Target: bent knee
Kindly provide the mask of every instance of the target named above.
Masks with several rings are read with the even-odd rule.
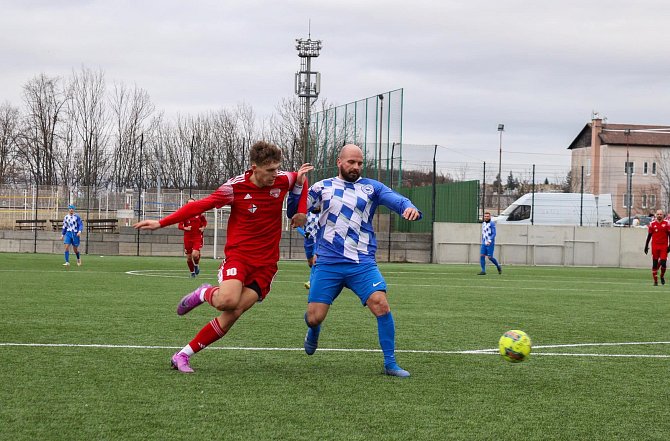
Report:
[[[239,302],[239,296],[221,294],[220,290],[212,299],[212,306],[218,310],[223,311],[232,311],[238,308]]]
[[[376,316],[381,316],[386,314],[390,312],[390,306],[388,302],[384,293],[378,291],[371,295],[366,304],[370,311]]]

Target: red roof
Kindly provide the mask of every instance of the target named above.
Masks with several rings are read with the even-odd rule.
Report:
[[[670,147],[670,126],[650,125],[618,124],[611,124],[605,123],[601,125],[603,129],[599,136],[602,145],[645,146],[661,146]],[[590,147],[591,141],[592,123],[587,123],[567,149],[586,147]],[[625,130],[631,130],[627,136]]]

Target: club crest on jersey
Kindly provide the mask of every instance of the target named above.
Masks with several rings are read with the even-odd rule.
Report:
[[[372,185],[366,184],[362,186],[361,189],[364,193],[368,195],[372,195],[374,192],[374,188]]]
[[[270,191],[270,195],[276,198],[277,198],[280,196],[281,190],[278,188],[272,188]]]
[[[248,209],[251,213],[255,213],[256,209],[257,211],[257,206],[253,204],[250,204],[249,208]]]

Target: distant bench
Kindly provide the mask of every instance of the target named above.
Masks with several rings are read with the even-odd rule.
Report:
[[[94,231],[112,232],[116,232],[118,224],[118,219],[89,219],[87,222],[87,226],[89,230]]]
[[[50,219],[49,221],[51,225],[52,229],[52,231],[62,231],[62,224],[63,220],[61,218],[60,220],[56,219]]]
[[[46,220],[34,219],[30,219],[28,220],[15,220],[16,224],[15,229],[20,230],[46,230]]]

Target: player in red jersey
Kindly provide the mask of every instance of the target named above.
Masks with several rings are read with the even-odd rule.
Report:
[[[200,272],[199,266],[200,256],[200,251],[203,245],[203,232],[207,225],[207,220],[203,213],[178,223],[178,228],[184,232],[184,250],[187,260],[187,265],[190,271],[192,277],[196,277]],[[194,198],[190,197],[186,203],[196,202]]]
[[[649,245],[650,239],[652,244],[652,274],[654,282],[654,286],[658,286],[658,268],[661,267],[660,281],[663,286],[665,283],[665,277],[667,256],[670,249],[669,243],[670,231],[670,223],[664,219],[664,212],[660,209],[656,211],[655,219],[648,225],[648,237],[647,235],[644,251],[647,255],[649,251]]]
[[[262,301],[270,290],[271,283],[277,271],[282,225],[283,200],[289,191],[301,194],[298,211],[292,218],[292,226],[304,225],[306,218],[306,204],[307,192],[299,190],[307,188],[305,174],[313,168],[310,164],[303,164],[298,172],[280,172],[281,150],[276,146],[262,141],[254,144],[250,150],[251,169],[241,175],[229,180],[210,195],[200,200],[188,203],[172,214],[160,220],[146,220],[136,223],[134,228],[154,230],[185,220],[215,207],[231,206],[231,214],[228,222],[225,258],[218,271],[219,286],[204,284],[191,293],[183,297],[177,307],[177,315],[183,315],[206,301],[222,313],[202,328],[193,340],[171,358],[172,367],[184,373],[194,372],[188,360],[191,356],[223,337],[242,314],[256,303]]]

